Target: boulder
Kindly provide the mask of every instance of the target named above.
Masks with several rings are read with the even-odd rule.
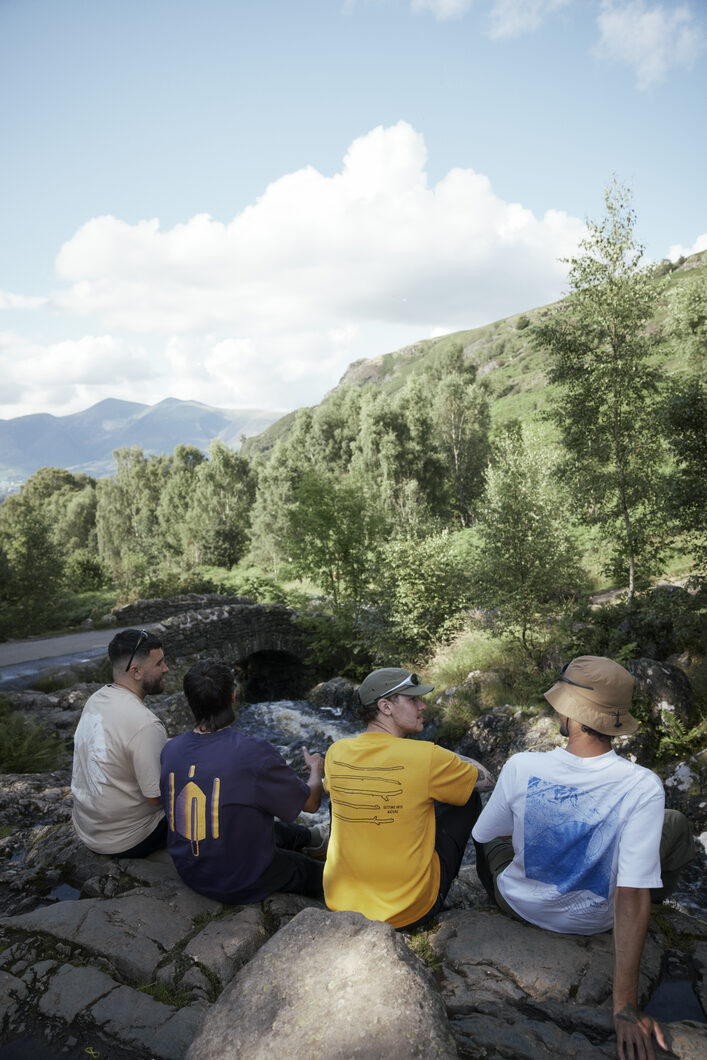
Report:
[[[635,678],[634,696],[647,700],[650,705],[651,718],[657,726],[666,726],[666,715],[674,717],[688,729],[695,725],[693,692],[690,683],[685,673],[676,666],[646,658],[628,660],[626,666]]]
[[[210,1011],[187,1054],[187,1060],[265,1060],[281,1055],[312,1060],[355,1060],[406,1060],[456,1057],[456,1051],[447,1027],[446,1013],[429,973],[391,926],[348,912],[333,912],[306,908],[258,951],[252,961],[241,970]]]
[[[308,693],[307,698],[315,707],[331,710],[340,715],[345,714],[349,716],[355,716],[355,707],[357,699],[355,686],[344,677],[335,677],[327,681],[319,683]]]

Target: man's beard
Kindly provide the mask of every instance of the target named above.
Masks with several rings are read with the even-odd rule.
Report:
[[[153,678],[143,679],[142,686],[143,692],[147,695],[158,694],[163,691],[164,675],[161,674]]]

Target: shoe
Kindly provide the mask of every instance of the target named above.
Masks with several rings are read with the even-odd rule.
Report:
[[[310,844],[301,849],[303,854],[315,859],[322,859],[326,858],[329,839],[329,831],[328,827],[323,826],[310,828]]]

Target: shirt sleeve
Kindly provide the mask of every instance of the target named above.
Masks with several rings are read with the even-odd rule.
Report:
[[[285,761],[283,757],[272,747],[268,745],[263,749],[263,756],[256,774],[255,782],[254,803],[260,809],[287,822],[293,822],[301,811],[310,794],[309,786]]]
[[[478,774],[476,767],[460,758],[452,752],[434,744],[430,763],[429,794],[434,799],[447,804],[456,805],[464,805],[471,796]]]
[[[513,835],[513,816],[507,795],[507,785],[509,770],[509,762],[502,767],[495,787],[472,830],[472,836],[478,842],[489,842],[497,837]]]
[[[664,819],[665,792],[658,778],[653,776],[655,783],[645,797],[629,814],[620,835],[619,844],[616,885],[621,887],[648,888],[661,887],[660,844]]]
[[[145,798],[153,798],[160,797],[160,762],[162,750],[167,741],[166,731],[161,723],[156,718],[155,721],[143,727],[133,738],[130,744],[133,766],[138,785]]]

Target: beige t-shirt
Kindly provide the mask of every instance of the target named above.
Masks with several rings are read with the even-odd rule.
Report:
[[[160,753],[168,738],[163,725],[139,697],[123,687],[107,685],[92,695],[86,703],[75,733],[72,781],[73,807],[73,823],[78,836],[93,851],[106,854],[117,853],[132,848],[151,833],[164,815],[162,808],[150,805],[145,799],[159,797]]]

